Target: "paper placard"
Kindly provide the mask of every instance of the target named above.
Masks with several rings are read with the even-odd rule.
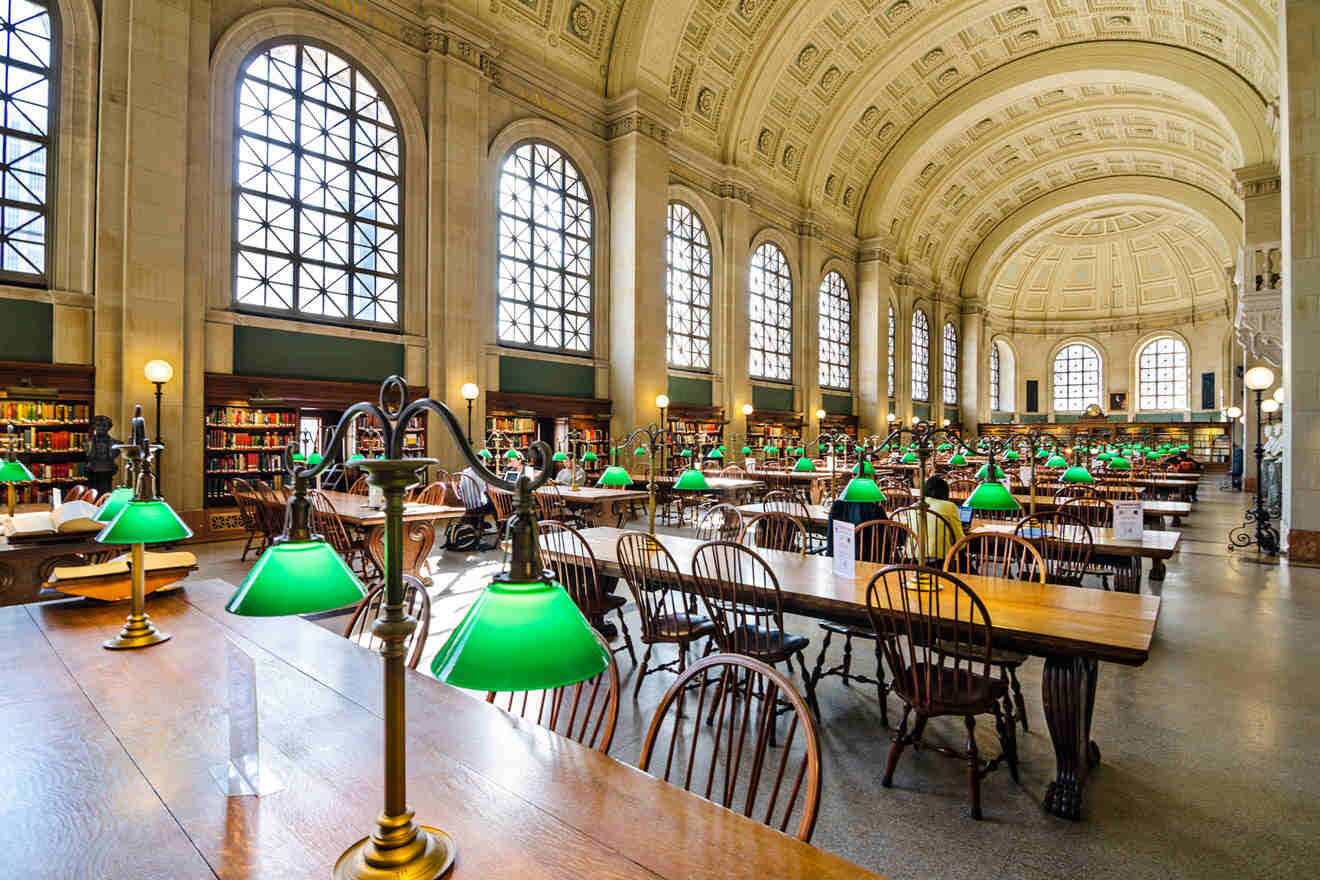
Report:
[[[833,520],[833,574],[850,578],[855,577],[855,548],[856,528],[854,524],[840,520]]]
[[[1032,481],[1033,473],[1033,466],[1024,465],[1019,468],[1019,480],[1023,486],[1030,486]]]
[[[378,486],[368,484],[368,502],[367,506],[373,508],[383,508],[385,504],[384,489]]]
[[[756,469],[756,459],[752,458],[746,458],[744,461],[744,467],[746,471],[750,472],[754,472]]]
[[[1141,540],[1143,536],[1143,503],[1138,500],[1117,500],[1112,502],[1113,510],[1113,530],[1115,539],[1122,540]]]

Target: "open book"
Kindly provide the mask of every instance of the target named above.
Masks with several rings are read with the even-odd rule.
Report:
[[[89,578],[123,575],[127,576],[130,571],[130,555],[126,553],[109,561],[93,565],[69,566],[57,566],[52,570],[51,582],[70,581]],[[196,557],[192,553],[184,551],[162,553],[148,551],[144,552],[144,571],[149,572],[179,568],[191,568],[196,566]]]
[[[51,511],[41,511],[15,514],[12,518],[4,517],[3,531],[6,536],[28,536],[58,533],[75,533],[101,531],[105,524],[96,521],[95,517],[98,511],[94,505],[83,501],[71,501],[63,504]]]

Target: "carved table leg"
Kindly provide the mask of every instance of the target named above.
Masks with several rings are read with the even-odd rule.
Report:
[[[1099,748],[1089,739],[1098,671],[1097,661],[1076,657],[1052,657],[1045,660],[1042,689],[1044,710],[1056,757],[1056,778],[1047,788],[1041,805],[1049,814],[1077,821],[1081,816],[1082,793],[1089,768],[1099,762]]]
[[[1164,581],[1166,574],[1166,566],[1164,560],[1155,557],[1152,561],[1149,577],[1152,581]]]

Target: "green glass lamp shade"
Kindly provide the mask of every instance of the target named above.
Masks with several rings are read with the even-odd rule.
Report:
[[[343,607],[359,602],[365,594],[365,590],[343,559],[330,544],[322,541],[276,543],[266,550],[244,579],[227,604],[226,609],[231,613],[244,616],[279,616],[314,613]]]
[[[307,461],[308,465],[313,467],[320,464],[323,460],[323,456],[318,453],[313,453],[307,457]]]
[[[722,444],[717,447],[717,449],[722,453],[723,453],[727,452],[727,448],[726,445]]]
[[[946,442],[940,444],[936,447],[936,451],[942,452],[947,451],[953,448],[953,444]]]
[[[567,454],[563,451],[556,451],[552,457],[552,461],[558,462],[562,462],[567,460],[568,458]]]
[[[1155,459],[1160,457],[1161,453],[1154,450],[1151,450],[1145,453],[1146,458],[1151,459]]]
[[[1048,458],[1045,464],[1046,467],[1055,468],[1060,468],[1067,467],[1067,461],[1063,456],[1056,453],[1056,454]]]
[[[1113,470],[1131,470],[1131,465],[1129,461],[1126,457],[1115,455],[1109,461],[1109,467]]]
[[[1050,451],[1042,448],[1042,449],[1037,450],[1036,456],[1038,460],[1048,460],[1051,456]]]
[[[515,460],[519,458],[518,454],[515,450],[511,449],[505,453],[504,458],[508,460]]]
[[[873,465],[868,461],[861,461],[851,469],[850,473],[868,476],[874,476],[875,471]]]
[[[983,481],[989,479],[1000,480],[1005,478],[1005,472],[997,465],[994,466],[994,473],[993,478],[989,476],[990,463],[986,463],[975,473],[975,478]]]
[[[1186,452],[1190,450],[1190,446],[1185,444],[1184,444],[1177,447],[1180,452]]]
[[[484,448],[477,453],[479,457],[485,459],[489,459],[493,456],[488,449]]]
[[[707,459],[717,460],[721,460],[724,458],[723,451],[718,447],[709,451],[707,455]]]
[[[291,461],[295,463],[306,463],[307,459],[305,455],[301,453],[294,453],[291,457]]]
[[[1102,452],[1096,456],[1096,460],[1108,463],[1114,456],[1114,454],[1109,452]]]
[[[890,448],[889,444],[883,444],[879,447],[879,451],[885,452],[889,450]]]
[[[97,534],[96,539],[99,543],[116,544],[143,544],[182,540],[192,536],[193,532],[178,516],[168,503],[160,499],[143,501],[130,500],[108,524]]]
[[[912,451],[907,451],[901,459],[902,463],[916,463],[920,460],[916,453]]]
[[[642,446],[638,446],[634,451],[634,455],[639,456],[648,454],[646,448]]]
[[[1016,461],[1020,459],[1020,454],[1013,450],[1010,450],[1004,454],[1004,461]]]
[[[592,463],[598,460],[598,456],[593,451],[589,449],[582,456],[582,463]]]
[[[957,452],[949,459],[949,465],[954,466],[962,466],[967,464],[966,459],[962,452]]]
[[[744,446],[741,450],[741,454],[746,455],[751,455],[753,451],[750,446]]]
[[[9,460],[0,465],[0,482],[24,482],[36,480],[34,476],[28,468],[22,463],[16,460]]]
[[[829,452],[829,448],[828,444],[821,443],[817,445],[817,450],[818,454],[825,454]]]
[[[777,454],[778,450],[775,446],[771,445],[763,446],[763,453],[768,455],[771,454]]]
[[[353,453],[347,460],[348,464],[349,463],[365,460],[365,456],[360,453]],[[484,450],[482,451],[487,453],[486,454],[489,458],[489,453]]]
[[[865,476],[856,476],[850,480],[840,499],[847,502],[871,502],[882,503],[885,499],[884,495],[873,478]]]
[[[703,491],[709,489],[709,485],[704,475],[698,470],[689,468],[682,473],[674,484],[674,488],[678,490],[684,490]]]
[[[794,467],[794,471],[801,472],[810,472],[815,470],[814,465],[810,459],[802,455],[797,461]]]
[[[1016,511],[1021,509],[1020,505],[1008,489],[1002,483],[995,481],[986,481],[979,484],[972,494],[965,502],[965,506],[973,510],[1008,511]]]
[[[838,453],[843,453],[847,450],[844,444],[840,444],[836,446],[835,451]]]
[[[606,469],[598,482],[598,486],[610,488],[626,488],[632,485],[632,478],[624,467],[617,465],[612,465]]]
[[[452,685],[474,690],[502,692],[547,689],[584,681],[606,670],[610,657],[569,595],[557,582],[510,583],[497,580],[489,585],[452,633],[430,666],[435,677]]]
[[[119,487],[112,491],[105,502],[101,506],[94,518],[97,522],[108,523],[112,521],[122,509],[134,496],[134,491],[128,487]]]
[[[684,449],[679,452],[680,457],[690,458],[693,454],[691,449]]]
[[[1083,483],[1088,484],[1094,482],[1094,478],[1084,466],[1075,465],[1068,468],[1062,475],[1060,479],[1064,482],[1073,483]]]

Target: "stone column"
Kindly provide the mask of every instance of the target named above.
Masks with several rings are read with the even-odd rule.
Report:
[[[753,231],[753,221],[750,210],[750,189],[739,182],[727,181],[717,185],[723,241],[724,276],[726,288],[719,304],[723,319],[718,325],[724,330],[718,343],[726,354],[727,378],[724,403],[727,418],[731,420],[732,432],[742,436],[745,430],[745,420],[741,411],[742,406],[752,402],[752,390],[749,376],[748,353],[749,323],[747,300],[750,252],[748,247]],[[741,444],[730,443],[731,447],[741,448]]]
[[[887,383],[887,358],[889,255],[883,248],[864,242],[859,255],[855,326],[856,385],[858,393],[859,436],[885,432],[886,424],[885,415],[888,410]]]
[[[799,392],[795,396],[804,418],[803,440],[810,439],[818,428],[814,412],[821,407],[823,397],[819,379],[819,286],[823,276],[820,266],[824,256],[820,228],[814,223],[797,223],[799,273],[801,290],[795,292],[794,318],[795,322],[795,385]]]
[[[610,396],[613,402],[613,431],[617,433],[658,420],[654,399],[667,391],[665,313],[665,248],[667,203],[669,130],[641,96],[632,93],[612,106],[609,127],[609,186],[611,238]]]
[[[976,433],[978,422],[988,421],[988,357],[983,306],[975,304],[963,305],[960,317],[959,406],[959,416],[964,434]]]
[[[913,404],[911,370],[911,327],[914,295],[910,276],[901,271],[892,276],[894,281],[895,319],[897,326],[895,336],[895,409],[897,420],[905,424],[910,423],[913,413]]]
[[[162,0],[104,0],[102,16],[95,279],[95,411],[113,418],[118,436],[126,438],[133,405],[141,402],[151,438],[156,435],[154,389],[142,373],[145,363],[158,357],[175,365],[175,379],[165,387],[161,433],[165,445],[162,478],[166,497],[180,510],[199,510],[203,493],[199,447],[202,434],[200,400],[191,397],[189,432],[184,430],[185,401],[201,387],[194,374],[198,359],[186,357],[185,340],[196,343],[198,335],[186,332],[185,307],[188,278],[187,233],[190,223],[201,222],[201,213],[189,200],[190,118],[206,119],[207,108],[194,106],[195,89],[189,89],[194,40],[200,38],[204,57],[210,3],[179,4]]]

